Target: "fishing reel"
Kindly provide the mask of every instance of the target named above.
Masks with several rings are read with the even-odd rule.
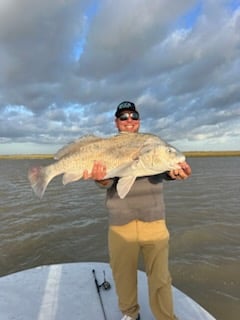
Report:
[[[111,287],[110,283],[107,281],[106,280],[105,275],[105,271],[103,271],[104,276],[104,280],[102,284],[98,286],[104,289],[105,290],[109,290]]]
[[[109,290],[111,287],[110,283],[107,280],[106,282],[105,271],[103,271],[104,279],[103,283],[99,285],[98,280],[97,281],[95,270],[93,269],[92,271],[94,278],[96,286],[98,293],[100,293],[100,290],[98,289],[103,288],[105,290]]]

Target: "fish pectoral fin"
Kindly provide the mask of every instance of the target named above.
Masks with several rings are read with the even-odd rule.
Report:
[[[108,172],[104,178],[104,179],[116,177],[123,177],[131,175],[133,169],[133,165],[135,164],[137,160],[133,160],[132,162],[126,163],[108,171]]]
[[[82,178],[82,173],[76,172],[68,172],[63,175],[62,183],[65,185],[72,182],[79,180]]]
[[[128,193],[130,190],[136,179],[136,177],[134,176],[128,176],[120,178],[118,182],[116,187],[117,189],[118,194],[121,199],[125,198],[125,197]]]

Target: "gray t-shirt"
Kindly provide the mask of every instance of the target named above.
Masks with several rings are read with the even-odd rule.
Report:
[[[124,199],[120,199],[118,195],[116,190],[116,186],[118,179],[116,178],[113,183],[111,187],[107,189],[106,200],[106,206],[109,212],[109,225],[123,225],[128,223],[133,220],[141,220],[147,222],[158,220],[165,219],[165,207],[163,195],[163,180],[172,180],[166,173],[156,175],[137,178],[134,184],[127,195]]]

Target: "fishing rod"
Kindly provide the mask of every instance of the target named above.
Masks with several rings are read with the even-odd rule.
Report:
[[[103,271],[104,275],[104,280],[102,284],[100,286],[98,283],[98,279],[97,281],[95,270],[93,269],[92,271],[95,283],[99,298],[103,314],[104,318],[104,320],[107,320],[106,314],[103,303],[100,291],[100,288],[103,287],[105,291],[106,290],[109,290],[111,287],[110,283],[107,280],[106,282],[105,275],[105,271]]]

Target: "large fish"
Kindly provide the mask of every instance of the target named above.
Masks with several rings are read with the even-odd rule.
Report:
[[[185,156],[180,152],[165,142],[155,135],[143,133],[121,133],[114,136],[103,138],[95,136],[85,136],[59,150],[54,157],[57,161],[45,167],[34,167],[29,169],[28,174],[28,178],[35,193],[38,197],[42,198],[48,184],[54,177],[63,174],[63,183],[64,185],[82,178],[84,170],[91,171],[95,161],[100,161],[107,167],[107,172],[104,179],[120,177],[116,188],[120,198],[124,198],[131,188],[136,178],[142,176],[154,175],[171,170],[180,168],[178,163],[185,161]]]

